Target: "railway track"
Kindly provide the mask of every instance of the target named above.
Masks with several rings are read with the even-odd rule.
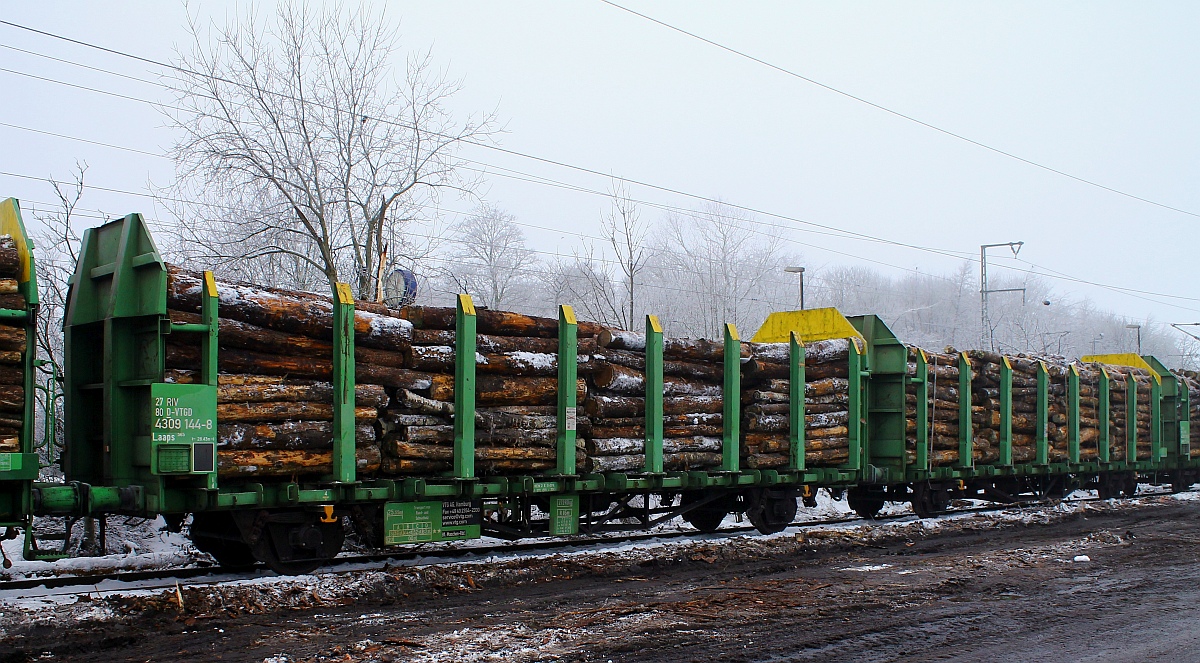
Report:
[[[713,533],[701,533],[692,529],[570,539],[541,539],[520,543],[506,543],[434,550],[408,549],[402,552],[352,555],[337,558],[335,563],[321,569],[322,574],[347,574],[371,569],[374,565],[418,562],[422,565],[506,555],[570,549],[598,549],[646,541],[686,539],[719,539],[737,536],[756,531],[752,526],[725,527]],[[217,566],[54,576],[0,582],[0,599],[83,594],[103,594],[116,592],[167,589],[180,585],[191,586],[217,584],[278,576],[260,564],[251,570],[238,572],[224,572]],[[885,522],[916,518],[911,512],[878,516],[870,521],[855,515],[811,521],[795,521],[788,527],[800,530],[862,521],[869,522]],[[1032,500],[1015,504],[999,504],[951,510],[935,519],[1016,508],[1047,506],[1051,500]],[[1101,501],[1094,496],[1060,501],[1071,504]],[[1139,498],[1159,496],[1171,493],[1158,491],[1139,494]]]

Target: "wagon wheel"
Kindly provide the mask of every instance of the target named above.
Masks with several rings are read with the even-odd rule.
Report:
[[[728,500],[722,497],[687,511],[682,516],[685,521],[700,531],[706,533],[715,532],[729,513]],[[699,491],[689,491],[682,494],[681,507],[686,507],[706,500],[709,496]]]
[[[884,495],[879,491],[873,491],[869,489],[860,487],[854,487],[849,490],[847,496],[847,504],[854,512],[864,519],[873,520],[885,504]]]
[[[242,540],[242,536],[229,513],[207,513],[201,512],[194,514],[189,530],[189,537],[197,549],[212,556],[222,569],[233,571],[243,571],[254,567],[258,561],[248,545]]]
[[[746,513],[752,525],[762,534],[773,534],[784,530],[793,522],[797,513],[797,498],[793,495],[773,495],[766,490],[751,495],[749,508]]]
[[[911,505],[914,512],[918,517],[923,519],[936,517],[946,511],[949,503],[948,497],[945,491],[936,489],[929,482],[923,482],[912,485]]]

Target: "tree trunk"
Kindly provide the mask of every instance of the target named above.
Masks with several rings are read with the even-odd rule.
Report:
[[[296,376],[328,380],[332,379],[332,359],[288,356],[230,348],[225,348],[218,353],[218,369],[224,373],[243,373],[289,377]],[[362,384],[375,384],[389,387],[419,390],[431,387],[431,376],[426,373],[386,366],[374,366],[359,362],[355,362],[355,381]],[[167,344],[166,363],[169,368],[194,369],[199,364],[200,356],[198,347]]]
[[[332,359],[333,349],[331,342],[307,336],[276,331],[227,318],[218,318],[218,336],[220,348],[236,348],[271,354]],[[405,358],[402,352],[355,346],[355,361],[373,365],[405,368]],[[169,313],[173,323],[197,324],[201,322],[201,315],[172,309]],[[172,342],[189,345],[199,345],[201,336],[194,334],[178,334],[171,337]]]
[[[218,439],[221,450],[229,449],[234,450],[264,449],[287,450],[331,450],[333,433],[332,423],[327,421],[289,421],[289,422],[266,424],[222,423],[218,425]],[[361,446],[375,443],[376,436],[374,427],[369,425],[359,425],[355,427],[356,443]]]
[[[217,403],[250,403],[255,402],[308,401],[333,403],[333,389],[331,384],[322,382],[307,385],[267,384],[218,385]],[[383,387],[378,385],[362,384],[355,387],[355,398],[357,407],[370,407],[381,409],[388,404],[389,399]]]
[[[322,475],[332,472],[332,451],[278,450],[223,450],[218,452],[218,476],[222,478],[255,478]],[[380,450],[374,446],[365,446],[356,449],[356,469],[360,474],[372,474],[380,469]]]
[[[332,339],[333,306],[331,297],[217,281],[217,287],[220,300],[219,315],[269,329],[326,339]],[[402,349],[410,343],[413,324],[397,316],[362,310],[364,303],[356,303],[354,324],[356,344],[386,350]],[[202,277],[196,273],[169,266],[167,300],[168,308],[199,313],[201,307]]]
[[[516,377],[486,374],[476,375],[476,388],[475,397],[477,406],[504,405],[550,405],[556,403],[557,395],[557,379],[545,377]],[[430,395],[432,399],[442,401],[452,401],[454,397],[454,379],[452,375],[437,374],[432,376]],[[580,378],[577,382],[577,402],[584,402],[587,392],[586,381]]]
[[[251,403],[226,403],[217,405],[217,419],[222,422],[276,422],[293,420],[298,421],[331,421],[333,417],[333,404],[324,402],[255,402]],[[355,418],[357,423],[369,423],[374,422],[379,413],[376,407],[355,407]]]

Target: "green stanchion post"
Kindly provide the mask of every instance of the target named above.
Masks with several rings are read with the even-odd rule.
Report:
[[[1049,416],[1049,377],[1047,365],[1039,360],[1037,375],[1037,416],[1035,437],[1036,451],[1035,464],[1044,466],[1048,464],[1049,458],[1048,420]]]
[[[932,442],[930,431],[929,397],[931,390],[929,379],[930,374],[927,354],[923,350],[917,349],[916,373],[913,380],[916,384],[916,399],[917,403],[916,412],[916,451],[915,466],[917,470],[926,471],[930,468],[930,449]]]
[[[806,422],[805,405],[805,348],[795,332],[791,332],[789,342],[789,442],[790,446],[789,469],[799,471],[806,470],[805,439]]]
[[[663,332],[657,316],[649,315],[646,317],[645,346],[645,472],[650,473],[663,473]]]
[[[1167,456],[1163,438],[1162,395],[1162,386],[1158,376],[1152,372],[1152,380],[1150,388],[1150,395],[1151,443],[1152,449],[1151,458],[1153,462],[1158,462]]]
[[[1111,379],[1106,369],[1100,366],[1098,382],[1098,394],[1097,417],[1099,425],[1099,435],[1097,443],[1098,453],[1098,460],[1103,463],[1109,462],[1111,457]]]
[[[866,450],[862,424],[866,408],[865,387],[863,379],[863,357],[854,338],[849,340],[848,364],[849,388],[848,397],[848,461],[842,468],[856,471],[864,469],[864,458]]]
[[[1068,461],[1073,464],[1079,462],[1080,450],[1080,375],[1076,365],[1071,365],[1068,374],[1068,382],[1067,386],[1068,396],[1067,410],[1068,426]]]
[[[476,311],[469,294],[459,294],[457,298],[455,338],[455,383],[454,392],[455,406],[454,429],[453,477],[460,479],[475,478],[475,396],[477,324]]]
[[[1138,381],[1134,380],[1132,372],[1126,376],[1126,462],[1138,462]]]
[[[558,339],[557,447],[557,472],[561,475],[576,475],[577,404],[577,321],[572,307],[562,304],[559,308]]]
[[[1180,458],[1183,460],[1190,460],[1190,398],[1189,388],[1187,382],[1182,379],[1178,379],[1178,393],[1179,413],[1178,421]]]
[[[1013,440],[1012,425],[1013,404],[1012,400],[1013,380],[1013,371],[1011,363],[1008,357],[1003,357],[1000,372],[1000,414],[1001,426],[999,440],[999,465],[1006,467],[1012,466],[1013,462],[1012,455],[1012,444]]]
[[[970,361],[965,352],[959,354],[959,457],[958,466],[966,468],[973,467],[973,426],[971,404],[972,406],[972,367]]]
[[[332,459],[333,481],[352,484],[356,479],[355,437],[355,381],[354,328],[355,304],[349,284],[337,282],[334,292],[332,379],[333,391],[333,440]]]
[[[740,420],[741,368],[740,364],[741,344],[736,327],[732,324],[725,324],[724,330],[723,387],[722,450],[722,472],[740,472]]]

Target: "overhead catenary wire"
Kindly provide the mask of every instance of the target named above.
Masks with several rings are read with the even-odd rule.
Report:
[[[1199,218],[1199,213],[1163,203],[1097,182],[1041,163],[925,121],[783,67],[676,26],[608,0],[598,0],[605,4],[740,57],[764,66],[786,75],[806,82],[836,94],[953,138],[1034,167],[1075,181],[1080,183],[1161,208]]]
[[[477,147],[609,179],[616,179],[623,182],[710,203],[723,205],[740,210],[855,236],[882,243],[957,257],[964,252],[926,247],[840,228],[693,193],[628,177],[618,176],[595,169],[535,155],[477,140],[466,139],[434,131],[427,131],[429,135],[441,137]],[[155,60],[134,54],[98,45],[0,19],[0,24],[119,56],[151,64],[155,66],[233,85],[238,83],[222,77]],[[270,94],[298,103],[329,109],[329,107],[309,100],[298,99],[288,94],[266,91]],[[386,118],[371,118],[379,122],[410,129],[417,128],[410,124]],[[160,104],[156,104],[164,107],[177,108]]]
[[[774,218],[825,229],[831,232],[817,233],[843,238],[871,241],[934,253],[971,262],[975,260],[969,253],[955,250],[921,246],[842,229],[796,218],[685,192],[632,179],[609,175],[587,168],[544,158],[477,141],[463,140],[464,143],[498,151],[628,183],[713,203]],[[0,20],[1,24],[106,52],[189,74],[232,83],[220,77],[195,71],[132,54],[13,23],[9,21]],[[90,87],[7,69],[0,69],[6,72],[88,91],[184,112],[191,111],[170,105]],[[68,60],[26,50],[13,48],[21,52],[122,77],[172,90],[180,91],[168,85]],[[785,237],[781,239],[802,245],[914,273],[924,277],[945,278],[937,275],[876,260],[850,253],[841,252],[814,244],[806,243]],[[1109,286],[1059,273],[1040,275],[1052,278],[1058,278],[1096,287],[1105,288],[1146,301],[1170,306],[1174,305],[1138,296],[1129,289]],[[559,182],[538,176],[529,175],[530,182],[578,190],[601,195],[609,194]],[[129,151],[155,156],[167,156],[149,153],[145,151],[76,138],[39,130],[29,129],[33,131]],[[755,220],[749,222],[777,228],[810,232],[818,232],[802,228],[786,227]],[[634,201],[649,206],[672,210],[682,210],[677,207],[649,201]],[[1186,297],[1146,291],[1138,292],[1175,299],[1192,299]],[[521,172],[463,158],[463,160],[500,170]],[[412,129],[412,125],[380,118],[382,122]],[[299,100],[280,93],[274,93],[301,103],[315,103],[309,101]],[[445,134],[430,132],[430,134],[453,138]],[[1006,270],[1021,271],[1007,266],[1003,266]],[[491,175],[506,176],[499,173],[488,171]],[[1034,274],[1031,269],[1022,273]],[[26,128],[7,125],[16,128]]]

